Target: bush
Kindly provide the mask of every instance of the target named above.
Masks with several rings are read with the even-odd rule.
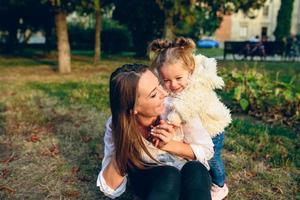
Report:
[[[101,35],[101,47],[103,51],[110,53],[117,53],[123,51],[129,50],[132,44],[132,40],[130,32],[126,26],[121,25],[117,22],[113,20],[104,18],[103,21]],[[72,49],[79,49],[94,50],[94,35],[95,31],[94,27],[92,28],[85,28],[79,25],[69,25],[69,34],[70,44]]]
[[[94,39],[95,29],[93,28],[88,28],[86,29],[78,25],[69,25],[68,30],[69,35],[70,45],[72,49],[81,49],[90,50],[94,49]]]
[[[295,83],[297,76],[292,77],[289,82],[284,82],[279,79],[279,72],[274,80],[265,73],[258,72],[256,69],[249,69],[242,71],[235,69],[224,74],[224,78],[226,81],[226,87],[225,89],[236,106],[240,107],[243,111],[269,122],[283,122],[288,125],[299,129],[300,119],[300,94]]]
[[[110,19],[110,20],[107,19],[103,21],[103,29],[101,34],[101,38],[102,46],[103,51],[111,53],[117,53],[123,51],[129,51],[132,45],[132,38],[130,32],[126,26],[122,25],[115,21]]]

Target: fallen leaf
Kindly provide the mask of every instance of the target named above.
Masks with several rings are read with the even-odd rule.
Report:
[[[58,145],[56,144],[54,145],[53,143],[52,147],[49,148],[49,151],[54,155],[56,155],[60,153],[60,151]]]
[[[53,131],[55,127],[54,123],[49,123],[46,125],[46,129],[51,132]]]
[[[94,179],[90,176],[82,174],[83,175],[79,175],[78,179],[84,182],[89,182],[93,180]]]
[[[80,193],[79,191],[68,191],[64,192],[64,195],[67,197],[77,197],[81,194]]]
[[[42,151],[42,155],[46,156],[50,156],[53,157],[60,153],[60,152],[59,148],[57,144],[55,145],[53,144],[52,146],[48,148],[43,152]]]
[[[83,142],[87,143],[91,141],[93,139],[89,136],[82,136],[81,139]]]
[[[75,175],[73,176],[77,175],[80,170],[80,168],[75,166],[73,167],[72,168],[72,175]]]
[[[76,182],[76,180],[74,178],[70,177],[63,177],[63,182],[67,184],[72,184]]]
[[[40,137],[36,135],[32,135],[30,139],[31,142],[36,142],[40,141]]]
[[[5,179],[7,178],[9,174],[9,170],[5,168],[1,170],[0,173],[0,178]]]

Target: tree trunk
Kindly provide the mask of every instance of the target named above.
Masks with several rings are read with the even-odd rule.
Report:
[[[100,59],[101,53],[101,15],[100,4],[100,0],[95,0],[99,2],[95,2],[95,16],[96,20],[95,25],[95,40],[94,57],[94,64],[98,63]]]
[[[164,32],[163,34],[164,38],[172,40],[175,36],[174,35],[173,15],[173,12],[171,11],[165,11],[165,15],[164,28]]]
[[[55,16],[56,31],[57,37],[58,58],[58,68],[60,73],[70,73],[71,71],[71,63],[70,50],[70,46],[68,36],[67,23],[66,19],[67,15],[66,13],[62,11],[58,11]]]

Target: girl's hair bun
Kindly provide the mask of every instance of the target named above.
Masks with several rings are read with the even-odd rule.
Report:
[[[176,47],[177,47],[188,50],[189,49],[193,51],[194,49],[195,51],[196,46],[194,41],[191,39],[189,38],[180,37],[176,38],[173,42],[173,46]]]
[[[153,41],[152,41],[149,46],[149,51],[155,52],[156,53],[161,52],[166,49],[172,47],[172,42],[170,40],[164,39],[157,39]]]

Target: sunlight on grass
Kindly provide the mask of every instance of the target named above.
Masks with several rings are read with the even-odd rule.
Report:
[[[100,169],[103,156],[103,144],[104,124],[110,114],[108,98],[108,81],[111,71],[122,64],[135,62],[147,64],[148,60],[122,56],[113,56],[105,58],[95,66],[80,57],[74,62],[73,73],[69,75],[61,75],[29,59],[11,59],[3,61],[0,57],[0,68],[1,72],[0,81],[0,174],[1,182],[0,199],[106,199],[95,185],[97,175]],[[228,199],[237,200],[264,199],[299,199],[300,169],[300,136],[295,130],[289,127],[276,124],[271,125],[244,115],[237,116],[234,112],[234,121],[226,130],[224,156],[228,183],[230,190]],[[283,70],[283,74],[288,76],[287,80],[299,72],[298,65],[292,63],[284,69],[282,63],[271,64],[267,63],[232,63],[227,61],[218,63],[223,66],[222,70],[243,69],[252,67],[263,68],[268,74],[272,74],[279,70]],[[132,194],[128,191],[118,199],[126,200],[133,199]],[[221,93],[227,102],[232,103],[232,94]]]

